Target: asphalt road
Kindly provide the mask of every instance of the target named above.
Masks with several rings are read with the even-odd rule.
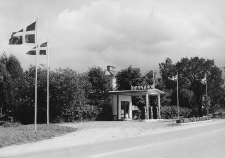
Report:
[[[51,150],[32,153],[21,155],[14,155],[10,157],[25,158],[152,158],[196,158],[225,158],[225,121],[222,122],[213,124],[214,123],[199,123],[202,125],[191,128],[188,128],[176,130],[166,131],[161,132],[137,137],[128,138],[112,141],[93,144],[78,146],[55,150]]]

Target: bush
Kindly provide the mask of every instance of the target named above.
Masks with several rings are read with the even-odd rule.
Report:
[[[214,118],[225,118],[225,112],[215,112],[217,113],[213,113],[212,116]]]
[[[177,106],[163,106],[161,109],[161,117],[164,119],[172,119],[177,117],[178,115],[178,113]],[[187,118],[191,116],[191,110],[187,108],[185,108],[179,107],[179,115],[184,117]]]
[[[112,109],[110,105],[106,104],[101,106],[103,107],[101,108],[100,108],[99,112],[96,118],[96,121],[111,121],[112,119]]]
[[[140,119],[141,113],[141,111],[139,110],[132,110],[132,116],[134,120],[136,120]]]
[[[76,121],[91,120],[95,120],[95,119],[99,113],[100,111],[100,109],[95,106],[87,105],[83,105],[81,106],[77,106],[73,107],[70,109],[68,109],[64,110],[63,114],[59,117],[58,118],[56,122],[72,122]]]
[[[5,127],[16,127],[22,124],[15,122],[4,121],[0,121],[0,126]]]
[[[176,119],[176,123],[186,123],[190,122],[203,121],[210,120],[211,119],[210,116],[203,116],[205,117],[201,117],[193,118],[195,117],[191,118],[184,118],[177,120]]]

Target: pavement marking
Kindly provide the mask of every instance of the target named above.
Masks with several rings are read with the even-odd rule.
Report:
[[[100,154],[90,156],[84,157],[87,158],[99,158],[108,156],[117,154],[126,152],[136,150],[145,148],[149,147],[163,144],[168,143],[174,142],[187,139],[198,136],[203,135],[209,134],[210,133],[219,131],[224,130],[225,130],[225,128],[221,128],[223,129],[218,129],[213,131],[201,133],[199,134],[194,134],[196,135],[189,136],[182,138],[175,139],[167,141],[160,142],[156,143],[153,143],[141,146],[133,147],[125,149],[118,150],[110,152],[108,152]]]

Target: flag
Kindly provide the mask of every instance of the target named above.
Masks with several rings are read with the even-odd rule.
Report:
[[[35,43],[35,32],[36,22],[35,22],[33,23],[26,27],[25,44],[26,43]]]
[[[10,39],[9,40],[9,44],[13,45],[16,44],[14,45],[18,45],[22,44],[23,39],[22,41],[23,34],[21,33],[23,33],[23,29],[17,32],[13,32]]]
[[[167,78],[173,81],[176,81],[177,79],[177,74],[176,76],[172,76],[172,78],[170,77]]]
[[[40,50],[39,55],[46,55],[47,42],[46,42],[42,44],[41,44],[39,48],[37,49]],[[32,55],[36,55],[36,50],[37,50],[36,46],[31,50],[29,51],[25,54]]]
[[[25,43],[35,43],[35,34],[36,22],[35,22],[31,24],[26,27],[26,29],[21,29],[21,30],[17,32],[13,32],[10,39],[9,40],[9,44],[12,45],[19,45]]]
[[[201,83],[206,84],[206,75],[202,80],[201,78]]]

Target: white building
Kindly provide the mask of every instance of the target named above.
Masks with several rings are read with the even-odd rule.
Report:
[[[110,78],[110,87],[112,87],[113,91],[110,91],[108,92],[112,109],[113,120],[132,120],[132,110],[134,109],[135,105],[132,104],[132,96],[145,96],[146,98],[146,102],[144,114],[144,119],[149,120],[149,119],[153,119],[153,110],[151,104],[150,106],[149,96],[155,96],[158,98],[157,117],[159,119],[161,118],[160,113],[160,106],[161,108],[160,101],[160,94],[163,94],[164,92],[157,89],[155,89],[154,85],[152,86],[131,86],[131,90],[125,90],[117,91],[116,88],[116,79],[112,72],[110,72],[110,67],[108,66],[107,68],[110,73],[111,73]]]

